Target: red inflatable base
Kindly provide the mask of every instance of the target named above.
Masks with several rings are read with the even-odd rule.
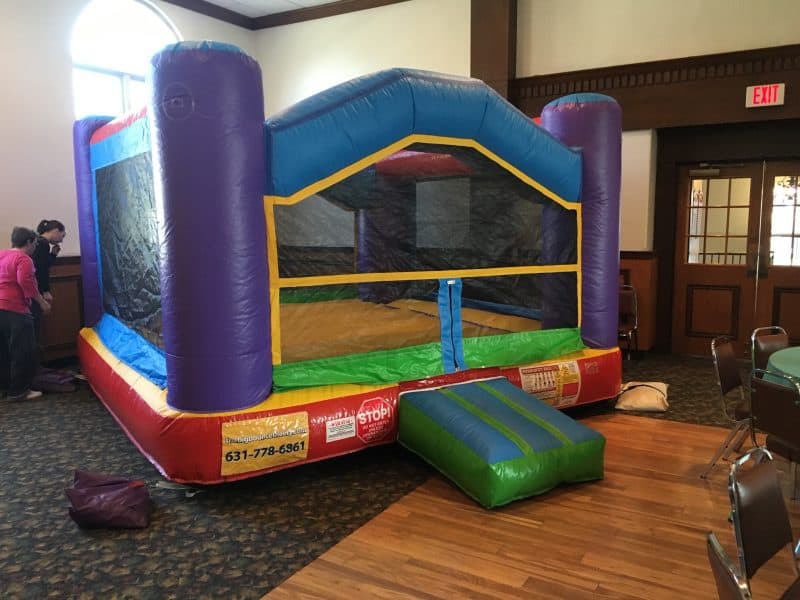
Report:
[[[621,384],[621,363],[619,350],[604,351],[588,350],[569,358],[533,365],[473,370],[384,387],[348,386],[271,394],[262,404],[243,411],[208,414],[195,414],[176,411],[167,406],[165,393],[114,358],[96,338],[84,330],[77,341],[83,371],[94,391],[131,440],[166,478],[177,482],[211,484],[237,480],[357,451],[370,446],[394,442],[397,436],[397,405],[401,391],[439,386],[502,375],[520,387],[559,407],[595,402],[616,396]]]
[[[563,408],[596,402],[616,397],[621,387],[622,370],[620,349],[616,348],[612,350],[586,350],[573,356],[566,356],[559,359],[528,365],[500,369],[501,373],[513,383],[525,391],[558,408]]]

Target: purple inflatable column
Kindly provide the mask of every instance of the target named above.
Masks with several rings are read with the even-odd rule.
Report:
[[[89,117],[75,122],[73,129],[74,168],[76,180],[76,195],[77,199],[82,281],[84,324],[89,327],[94,326],[103,314],[103,307],[99,284],[99,273],[96,230],[94,211],[93,192],[94,187],[90,156],[90,140],[96,130],[111,121],[111,117]]]
[[[582,232],[581,247],[582,269],[582,314],[581,333],[585,344],[590,347],[607,348],[617,346],[619,255],[619,199],[621,164],[621,109],[614,99],[605,95],[588,93],[570,95],[552,102],[545,106],[542,112],[541,125],[566,145],[581,148],[583,158],[581,202],[582,206]]]
[[[264,118],[261,73],[257,63],[234,46],[209,42],[184,42],[167,47],[151,59],[151,131],[155,192],[160,228],[160,266],[164,345],[167,369],[168,405],[179,410],[209,412],[241,409],[263,401],[270,391],[272,378],[265,221],[263,199],[265,172],[263,128]]]

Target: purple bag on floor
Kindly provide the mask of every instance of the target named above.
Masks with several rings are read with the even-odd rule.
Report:
[[[148,489],[143,481],[126,479],[87,471],[75,470],[73,487],[64,490],[70,501],[69,515],[80,527],[91,528],[144,528],[149,524],[150,510],[150,499]]]

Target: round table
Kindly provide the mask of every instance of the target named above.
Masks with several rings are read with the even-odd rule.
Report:
[[[794,346],[774,352],[768,359],[767,370],[785,374],[800,380],[800,346]]]

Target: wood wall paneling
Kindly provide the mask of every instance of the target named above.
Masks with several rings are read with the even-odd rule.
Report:
[[[786,329],[790,337],[790,343],[793,345],[800,345],[800,302],[800,287],[787,288],[781,287],[777,287],[773,289],[773,313],[771,323],[780,324]]]
[[[735,339],[739,337],[740,295],[740,288],[732,286],[695,285],[688,285],[686,289],[686,317],[684,322],[685,336],[700,337],[711,339],[720,335],[725,335]]]
[[[81,266],[79,257],[58,258],[56,263],[51,269],[51,292],[54,298],[51,313],[43,319],[40,337],[40,351],[42,360],[46,361],[76,356],[77,350],[77,335],[83,324],[83,308]]]
[[[654,347],[656,339],[656,310],[658,295],[658,261],[655,255],[649,252],[621,252],[620,262],[621,283],[633,285],[636,290],[639,316],[638,329],[638,349],[644,351],[650,350]]]
[[[622,107],[624,129],[631,130],[683,126],[800,118],[800,44],[779,47],[651,62],[521,78],[509,83],[509,100],[530,116],[537,116],[548,102],[567,94],[581,92],[603,93],[615,98]],[[747,86],[767,83],[785,83],[787,91],[784,106],[745,109],[745,91]]]

